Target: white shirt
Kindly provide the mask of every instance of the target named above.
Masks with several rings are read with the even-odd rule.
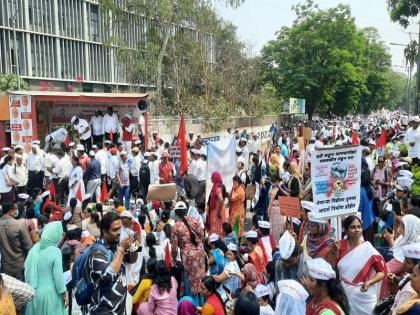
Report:
[[[72,167],[71,161],[69,155],[65,154],[62,158],[59,159],[53,168],[54,175],[55,174],[56,174],[58,178],[62,178],[65,176],[67,176],[68,177],[71,171]]]
[[[144,156],[143,158],[142,154],[138,153],[137,155],[132,157],[133,160],[132,175],[138,177],[140,168],[143,161],[144,161]],[[134,170],[137,173],[133,174]]]
[[[152,162],[151,163],[150,161],[148,165],[150,170],[150,184],[159,184],[159,178],[160,180],[159,171],[159,162],[160,161],[156,160]]]
[[[104,135],[103,134],[103,116],[93,116],[90,121],[90,125],[92,126],[92,131],[94,136]]]
[[[140,115],[139,120],[139,126],[142,133],[142,134],[146,133],[144,132],[145,130],[145,119],[143,115]]]
[[[416,158],[420,157],[420,133],[419,128],[415,129],[411,127],[406,131],[405,136],[405,140],[408,146],[408,156],[412,158]],[[413,141],[416,145],[412,146],[408,143],[412,143]]]
[[[27,167],[29,171],[39,172],[44,170],[44,161],[45,155],[40,152],[40,150],[39,149],[35,155],[32,151],[29,154],[27,163]]]
[[[107,171],[107,175],[112,179],[114,179],[116,177],[116,173],[119,165],[119,159],[118,155],[114,155],[110,154],[108,156]]]
[[[206,165],[205,161],[200,158],[201,159],[191,161],[189,168],[188,173],[194,175],[197,179],[198,181],[202,181],[206,180]]]
[[[52,178],[57,178],[55,174],[54,173],[50,173],[47,168],[49,167],[53,167],[54,169],[55,164],[59,161],[58,157],[54,154],[50,153],[47,153],[45,159],[45,164],[44,162],[45,168],[45,176]]]
[[[108,113],[104,115],[103,120],[103,132],[110,133],[115,133],[119,131],[119,123],[117,115],[114,112],[111,117]]]
[[[27,169],[23,163],[20,166],[15,163],[14,165],[14,169],[16,176],[19,180],[19,182],[17,186],[24,186],[27,184],[28,180],[28,174]]]
[[[66,129],[64,128],[60,128],[50,133],[49,136],[51,137],[52,141],[53,142],[57,143],[61,143],[65,141],[66,138],[68,133]]]
[[[85,133],[82,136],[82,134],[88,126],[89,127],[90,127],[88,122],[84,119],[79,119],[79,121],[77,125],[75,125],[75,129],[77,130],[81,140],[86,140],[90,138],[92,133],[91,129],[90,129]]]
[[[274,311],[270,305],[269,304],[265,306],[260,306],[260,315],[273,315],[275,314]]]
[[[101,149],[96,153],[95,158],[100,162],[101,166],[101,174],[103,175],[107,173],[108,155],[108,151],[107,153],[106,149]]]
[[[0,193],[7,193],[11,191],[12,187],[13,186],[7,186],[6,183],[6,176],[9,176],[10,179],[12,179],[9,175],[8,165],[5,165],[0,171]]]

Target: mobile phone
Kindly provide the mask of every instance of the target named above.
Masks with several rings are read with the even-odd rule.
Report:
[[[227,286],[223,284],[222,283],[222,288],[225,292],[226,290],[226,293],[230,295],[231,293],[231,292]]]
[[[387,229],[388,233],[393,234],[393,228],[392,228],[388,226],[386,226],[386,231]]]

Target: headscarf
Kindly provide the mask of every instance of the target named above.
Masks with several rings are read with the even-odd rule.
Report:
[[[247,263],[243,268],[242,272],[245,278],[245,285],[250,285],[254,288],[258,285],[259,281],[258,280],[258,274],[256,269],[254,265],[250,263]]]
[[[198,222],[202,219],[201,216],[196,207],[192,206],[190,206],[188,211],[186,215],[191,217]]]
[[[211,176],[212,182],[213,182],[213,186],[210,195],[210,209],[214,209],[216,207],[217,199],[217,189],[221,187],[223,183],[221,175],[217,172],[213,172]]]
[[[321,251],[325,249],[327,246],[327,242],[330,238],[331,227],[329,223],[325,223],[311,222],[311,224],[317,224],[319,227],[319,234],[315,235],[308,232],[306,244],[307,250],[307,251],[310,257],[314,258],[319,256]]]
[[[178,303],[178,315],[193,315],[197,314],[197,309],[196,307],[190,300],[186,299]]]
[[[278,167],[280,163],[280,159],[278,155],[276,154],[272,154],[270,158],[270,164],[278,165]]]
[[[51,246],[55,247],[62,237],[63,231],[63,227],[61,221],[55,221],[46,225],[41,236],[41,240],[36,244],[30,250],[27,258],[24,265],[25,271],[25,281],[35,289],[37,288],[38,284],[38,264],[41,250],[45,249]]]
[[[413,215],[409,214],[402,217],[402,221],[404,225],[404,235],[399,236],[396,240],[394,246],[394,248],[407,244],[407,243],[416,242],[417,236],[420,235],[420,219]]]
[[[302,174],[301,176],[298,166],[296,162],[291,162],[290,165],[289,171],[290,175],[295,176],[300,181],[301,177],[302,179]]]

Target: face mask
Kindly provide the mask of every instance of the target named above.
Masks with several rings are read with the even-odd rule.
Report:
[[[14,218],[18,218],[20,213],[18,209],[15,213]]]

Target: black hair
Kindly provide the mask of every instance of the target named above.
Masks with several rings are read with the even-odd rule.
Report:
[[[374,196],[370,178],[370,172],[367,170],[362,170],[361,175],[361,187],[365,187],[369,200],[370,199],[374,198],[372,197]]]
[[[138,221],[141,226],[142,230],[144,230],[144,225],[146,221],[146,216],[145,214],[140,212],[138,215]]]
[[[186,210],[184,209],[175,209],[175,211],[177,215],[182,221],[186,226],[190,234],[190,240],[193,245],[197,247],[198,245],[197,239],[195,234],[189,224],[185,216],[186,214]]]
[[[44,212],[45,216],[49,219],[53,209],[51,205],[47,205],[49,206],[46,206]]]
[[[241,179],[239,175],[235,175],[232,180],[235,182],[236,182],[240,184],[244,184]]]
[[[325,285],[325,287],[327,291],[329,297],[338,304],[345,314],[350,314],[350,307],[348,299],[339,279],[340,278],[334,278],[327,280],[323,280],[315,279],[317,283],[317,285]]]
[[[259,231],[260,230],[262,235],[264,236],[268,236],[270,233],[270,228],[263,228],[259,227]]]
[[[173,203],[172,201],[165,201],[164,200],[163,205],[165,209],[170,209],[172,207]]]
[[[154,230],[154,226],[150,216],[149,211],[147,205],[145,205],[141,207],[141,213],[145,214],[145,215],[147,218],[149,222],[151,229],[152,232]],[[144,222],[142,227],[144,228]]]
[[[71,209],[71,214],[73,215],[75,207],[77,206],[77,199],[75,198],[71,198],[69,202],[69,205]]]
[[[235,304],[234,311],[233,315],[258,315],[260,312],[260,307],[259,302],[256,296],[253,292],[247,291],[241,294],[237,300]]]
[[[164,292],[168,292],[170,291],[172,287],[172,283],[171,274],[164,261],[162,260],[158,260],[155,266],[155,270],[153,274],[153,282],[157,287],[160,294],[163,294]]]
[[[271,174],[270,178],[271,182],[279,182],[281,180],[279,175],[276,171],[275,173]]]
[[[225,315],[227,314],[225,307],[225,305],[220,295],[217,290],[217,284],[213,277],[211,276],[206,276],[201,280],[201,284],[209,291],[215,294],[219,300],[220,303],[223,307],[223,311]]]
[[[30,209],[26,210],[26,215],[27,219],[31,219],[35,218],[35,210],[32,208],[28,208]]]
[[[5,165],[13,159],[11,156],[7,155],[4,159],[3,163],[1,164],[0,165],[0,169],[3,169]]]
[[[103,216],[103,205],[100,203],[96,203],[95,207],[95,211],[102,214],[100,215]]]
[[[158,260],[154,258],[149,258],[149,259],[146,264],[145,269],[145,273],[140,277],[140,281],[139,282],[144,279],[153,279],[153,274],[155,273],[156,265]]]
[[[171,238],[171,236],[172,228],[170,224],[166,224],[163,229],[164,232],[166,237],[169,239]]]
[[[42,215],[41,214],[37,220],[38,221],[38,225],[43,225],[44,227],[44,225],[48,224],[48,218],[46,216]]]
[[[95,223],[99,228],[100,226],[100,219],[98,214],[96,213],[92,213],[91,216],[91,218]]]
[[[70,240],[76,240],[80,241],[82,236],[82,229],[78,228],[70,230],[69,229],[66,233],[67,239]]]
[[[400,202],[395,200],[392,203],[392,209],[393,211],[396,215],[400,216],[402,215],[401,210]]]
[[[213,244],[217,247],[215,248],[217,248],[221,250],[225,253],[227,250],[227,248],[225,244],[222,240],[219,239],[213,242],[210,243]]]
[[[157,258],[156,253],[156,249],[155,251],[154,245],[156,245],[156,238],[154,234],[155,233],[148,233],[146,237],[146,245],[149,249],[149,256],[152,258]]]
[[[409,209],[406,214],[411,214],[419,218],[420,218],[420,208],[418,207],[413,207]]]
[[[276,262],[272,260],[273,261],[269,261],[266,266],[266,270],[269,275],[269,282],[275,282],[275,272]]]
[[[258,237],[256,238],[250,238],[246,237],[247,240],[251,242],[251,243],[255,245],[256,244],[258,243]]]
[[[222,225],[222,229],[225,233],[227,235],[231,233],[233,231],[231,226],[229,222],[224,222]]]
[[[120,220],[118,213],[112,211],[105,214],[102,219],[101,222],[100,231],[101,229],[101,235],[103,235],[103,231],[108,231],[114,221]]]
[[[80,162],[78,157],[77,156],[73,156],[72,159],[72,161],[76,163],[76,166],[80,166]]]
[[[346,232],[349,228],[352,223],[356,220],[357,220],[361,223],[362,223],[361,219],[357,216],[355,215],[351,215],[347,217],[343,222],[343,226]]]
[[[3,215],[8,213],[11,209],[12,211],[13,205],[13,203],[9,202],[5,202],[4,204],[3,202],[2,209],[2,213]]]

